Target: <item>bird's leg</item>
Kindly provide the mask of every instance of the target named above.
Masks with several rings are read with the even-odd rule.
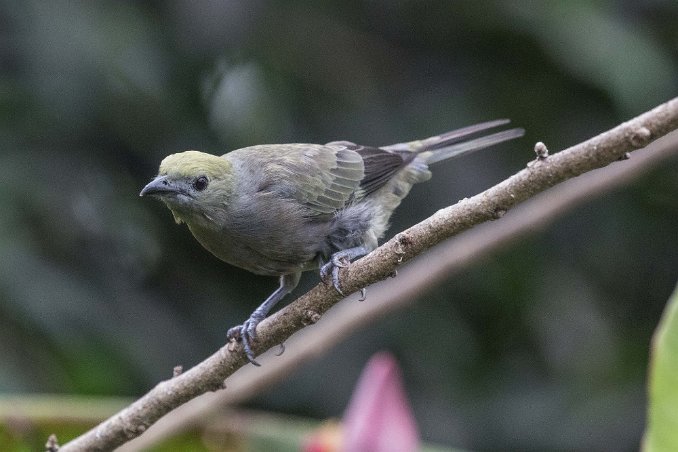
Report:
[[[339,271],[341,268],[348,267],[353,259],[366,255],[370,251],[364,246],[360,246],[339,251],[333,254],[328,262],[321,266],[320,271],[320,277],[324,282],[331,273],[332,283],[335,289],[340,295],[344,295],[340,287],[339,280]]]
[[[251,343],[256,337],[256,327],[267,316],[270,311],[282,298],[293,290],[298,285],[302,272],[290,274],[280,276],[280,287],[270,295],[250,316],[243,324],[233,327],[228,330],[227,336],[229,340],[241,340],[248,359],[252,364],[259,366],[254,358],[254,354],[251,347]]]

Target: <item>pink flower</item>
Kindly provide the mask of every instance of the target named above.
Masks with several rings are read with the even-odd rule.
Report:
[[[342,451],[349,452],[413,452],[419,450],[419,435],[410,405],[407,400],[400,370],[394,357],[385,351],[373,355],[364,369],[344,416],[343,422]]]
[[[374,355],[365,366],[345,413],[341,424],[331,421],[325,423],[308,437],[301,449],[305,452],[414,452],[419,450],[419,436],[415,421],[405,393],[400,370],[394,357],[385,351]]]

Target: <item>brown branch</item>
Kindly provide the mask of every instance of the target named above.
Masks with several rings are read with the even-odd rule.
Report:
[[[545,159],[540,159],[510,178],[478,195],[441,210],[429,218],[399,234],[369,255],[358,261],[342,272],[342,288],[349,293],[388,277],[399,265],[446,239],[482,222],[499,218],[518,203],[558,183],[621,159],[629,152],[643,147],[652,141],[678,128],[678,97],[644,114],[594,138]],[[247,363],[240,348],[235,353],[225,346],[209,358],[181,375],[159,384],[139,400],[93,429],[63,446],[61,451],[84,450],[110,450],[141,434],[163,415],[191,399],[207,392],[224,388],[224,379]],[[326,311],[341,299],[331,287],[320,284],[303,296],[267,319],[259,325],[255,352],[261,352],[281,343],[306,325],[317,322]]]

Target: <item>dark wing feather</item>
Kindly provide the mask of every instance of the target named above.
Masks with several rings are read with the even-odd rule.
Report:
[[[379,148],[359,145],[346,141],[337,141],[326,144],[343,146],[358,153],[362,159],[364,164],[364,176],[360,183],[360,198],[367,196],[385,185],[392,177],[412,160],[417,154],[405,151],[397,151],[393,152]]]
[[[356,151],[363,159],[365,170],[365,174],[360,186],[364,196],[367,196],[383,186],[399,171],[411,160],[405,159],[402,154],[390,152],[379,148],[367,147],[359,147]],[[408,154],[413,157],[415,154]]]

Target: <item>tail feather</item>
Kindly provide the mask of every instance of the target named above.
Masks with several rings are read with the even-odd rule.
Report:
[[[472,125],[422,140],[422,147],[417,151],[422,151],[439,149],[449,145],[463,141],[467,141],[469,137],[483,131],[510,123],[510,120],[506,119],[500,119]]]
[[[431,164],[492,146],[499,143],[524,136],[524,129],[516,128],[499,132],[489,135],[441,147],[431,151],[426,151],[418,155],[423,157],[427,164]]]
[[[454,130],[446,133],[420,140],[386,146],[382,148],[392,151],[398,151],[415,152],[429,164],[434,163],[488,147],[498,143],[520,137],[524,135],[524,129],[520,128],[509,129],[484,136],[473,137],[481,132],[510,123],[509,119],[501,119],[477,124]]]

